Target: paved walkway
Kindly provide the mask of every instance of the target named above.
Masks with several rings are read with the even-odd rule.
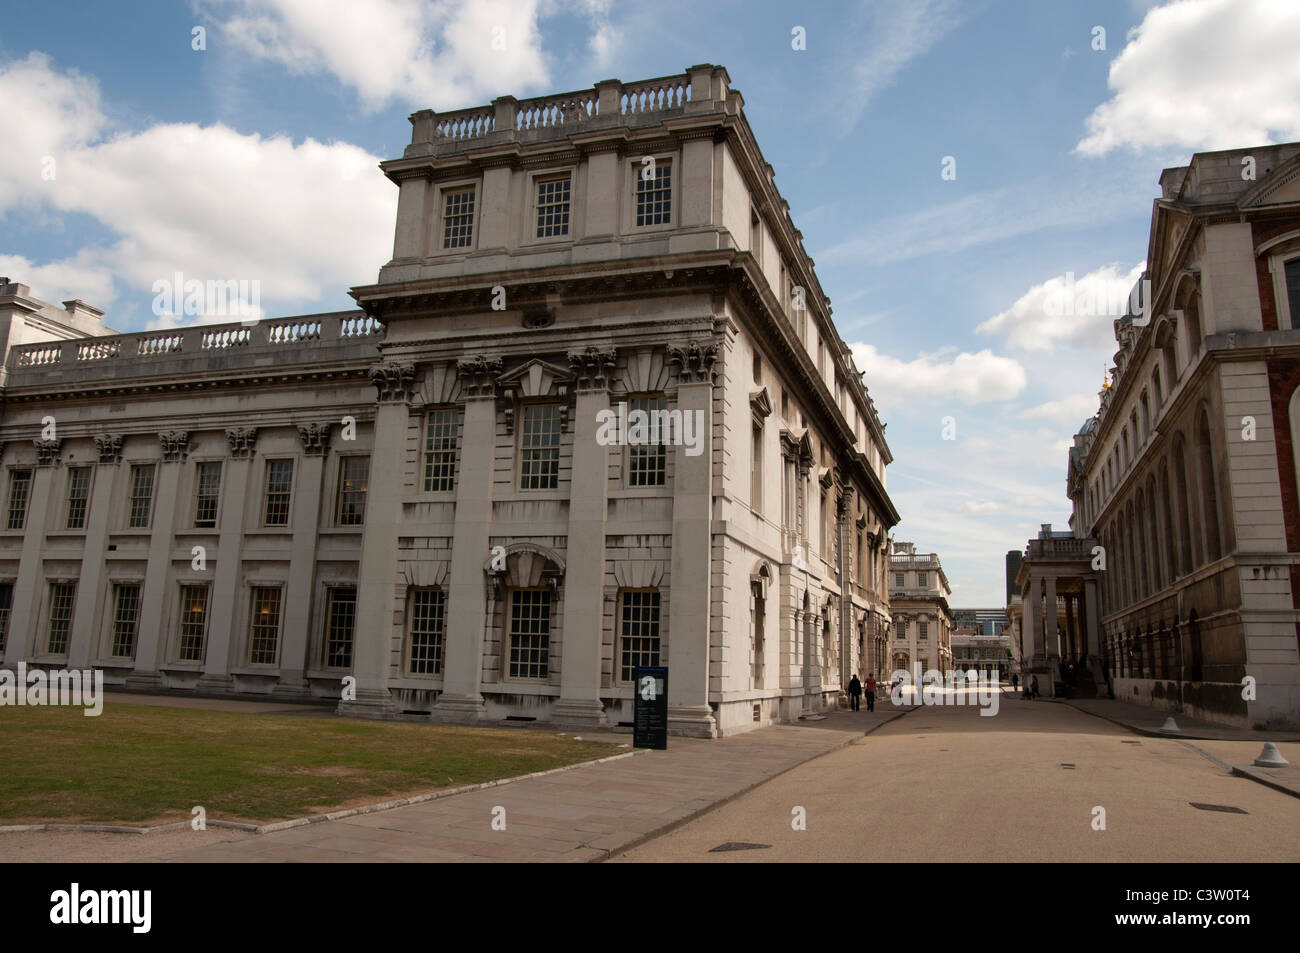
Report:
[[[632,756],[405,807],[254,836],[181,831],[155,835],[96,835],[99,839],[115,836],[130,839],[133,859],[210,862],[357,861],[594,861],[675,827],[807,761],[849,744],[907,712],[885,704],[872,713],[839,711],[816,721],[765,728],[714,741],[670,737],[666,751],[639,751]],[[495,808],[504,808],[505,831],[492,829]],[[158,853],[141,856],[149,839],[157,837]],[[25,859],[41,859],[36,852],[25,852]],[[66,833],[58,841],[70,847]]]
[[[1102,698],[1090,699],[1052,699],[1051,702],[1062,703],[1120,725],[1140,734],[1156,737],[1169,737],[1193,740],[1258,741],[1262,749],[1264,741],[1287,742],[1300,741],[1300,731],[1268,731],[1229,727],[1193,718],[1186,715],[1121,701]],[[1159,730],[1167,718],[1172,716],[1180,730],[1178,734],[1165,733]]]

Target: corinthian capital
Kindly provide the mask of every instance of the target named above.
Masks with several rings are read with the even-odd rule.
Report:
[[[586,349],[569,351],[567,357],[578,391],[600,390],[607,390],[615,369],[616,351],[612,347],[600,349],[590,345]]]
[[[401,402],[408,401],[414,392],[415,369],[413,364],[386,361],[371,366],[369,371],[371,380],[377,390],[377,399],[380,403]]]
[[[460,358],[457,363],[457,372],[464,395],[471,398],[495,397],[496,379],[501,373],[503,364],[501,357],[487,357],[482,355]]]
[[[714,383],[714,365],[717,359],[719,349],[716,343],[704,341],[693,341],[682,345],[668,345],[667,350],[669,361],[677,366],[678,379],[680,383]]]

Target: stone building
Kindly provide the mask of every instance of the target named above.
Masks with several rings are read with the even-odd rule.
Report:
[[[1085,586],[1083,634],[1067,652],[1040,628],[1032,652],[1040,665],[1050,666],[1053,652],[1066,654],[1077,666],[1097,673],[1099,688],[1108,682],[1117,697],[1233,725],[1296,727],[1300,716],[1300,397],[1300,143],[1196,154],[1187,167],[1165,169],[1153,211],[1146,272],[1129,314],[1114,324],[1118,346],[1112,380],[1102,389],[1100,412],[1077,433],[1067,464],[1074,540],[1050,542],[1059,558],[1045,577]]]
[[[954,609],[951,645],[954,667],[960,671],[974,670],[996,673],[1000,681],[1006,681],[1012,670],[1011,636],[1006,631],[1010,623],[1005,608],[999,609]]]
[[[10,315],[1,421],[8,519],[0,540],[5,662],[102,667],[119,686],[226,694],[340,697],[342,713],[471,722],[526,718],[580,726],[629,723],[634,665],[667,664],[670,731],[711,737],[781,720],[836,703],[850,672],[883,666],[890,620],[886,580],[888,531],[899,519],[886,491],[884,427],[831,317],[830,307],[724,68],[704,64],[677,76],[525,100],[503,97],[482,108],[413,114],[411,146],[381,167],[400,189],[393,257],[373,283],[351,289],[361,311],[119,336],[77,301],[59,313],[11,282],[0,288],[0,315]]]
[[[893,621],[889,648],[890,658],[889,672],[900,670],[911,671],[914,664],[919,664],[923,673],[932,669],[945,673],[952,668],[953,656],[951,643],[952,613],[949,604],[951,590],[937,554],[917,554],[913,542],[894,542],[889,562],[890,605]]]

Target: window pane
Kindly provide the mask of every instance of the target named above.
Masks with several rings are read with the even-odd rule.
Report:
[[[288,524],[293,470],[293,460],[275,460],[267,462],[267,467],[264,524],[268,526],[283,526]]]
[[[91,472],[89,467],[77,467],[69,470],[68,496],[66,521],[65,525],[67,529],[83,529],[85,524]]]
[[[471,188],[444,192],[444,248],[468,247],[471,245],[475,190]]]
[[[550,591],[546,589],[514,589],[511,594],[510,619],[509,678],[546,678],[548,674],[550,603]]]
[[[450,492],[453,488],[458,445],[456,411],[453,407],[431,410],[428,415],[426,426],[424,469],[424,492]]]
[[[567,235],[569,230],[570,193],[570,180],[567,176],[561,179],[544,180],[537,183],[537,238]]]
[[[7,634],[12,605],[13,584],[4,582],[0,587],[0,658],[4,654],[7,644]]]
[[[27,503],[30,493],[31,479],[32,475],[30,470],[11,470],[10,475],[10,480],[7,529],[24,529]]]
[[[250,629],[250,644],[249,661],[253,664],[275,664],[277,653],[281,597],[281,591],[277,588],[255,588],[252,592],[252,615]]]
[[[369,457],[344,457],[340,463],[340,475],[338,509],[338,525],[357,526],[364,524],[365,501],[368,488]]]
[[[356,589],[352,587],[330,588],[328,594],[327,628],[325,644],[325,665],[330,668],[350,668],[352,663],[352,651],[356,612]]]
[[[560,428],[559,406],[555,404],[530,404],[523,407],[523,422],[521,442],[521,489],[555,489],[558,485],[558,475]]]
[[[623,600],[620,621],[621,650],[620,677],[622,681],[627,682],[633,680],[633,669],[638,666],[658,666],[660,658],[660,593],[656,591],[625,591],[622,595]]]
[[[140,585],[116,585],[112,643],[110,655],[117,658],[133,658],[135,651],[136,634],[139,614]]]
[[[628,486],[661,486],[665,484],[666,461],[667,455],[664,443],[666,419],[666,399],[661,396],[651,397],[634,397],[629,402],[629,431],[633,427],[631,413],[639,410],[647,415],[645,423],[646,441],[654,439],[654,443],[643,442],[628,445]]]
[[[199,463],[197,470],[196,506],[195,523],[196,527],[215,527],[216,523],[221,474],[221,464],[216,462]]]
[[[437,589],[415,589],[412,593],[410,627],[409,674],[424,675],[441,675],[442,667],[445,599],[445,592]]]
[[[1300,330],[1300,258],[1285,263],[1285,276],[1291,321],[1291,328]]]
[[[155,469],[154,464],[132,466],[129,517],[128,526],[132,528],[144,528],[149,527]]]
[[[633,167],[636,178],[636,222],[638,226],[664,224],[670,223],[671,187],[671,165],[665,162],[656,164],[654,177],[646,179],[639,164]]]
[[[62,655],[68,652],[69,634],[76,588],[73,583],[55,583],[50,585],[50,605],[49,624],[47,636],[47,653],[53,655]]]
[[[208,586],[199,585],[181,587],[178,651],[178,660],[199,662],[203,661],[208,603]]]

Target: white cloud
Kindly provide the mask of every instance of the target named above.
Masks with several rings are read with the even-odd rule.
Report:
[[[865,380],[877,402],[885,406],[901,399],[935,401],[956,399],[965,404],[1011,399],[1026,387],[1026,373],[1016,360],[995,355],[987,349],[974,353],[963,352],[952,355],[952,349],[931,354],[921,354],[913,361],[905,361],[881,353],[872,345],[858,342],[849,346],[857,368],[865,373]]]
[[[97,249],[88,249],[80,252],[72,258],[38,265],[24,256],[0,253],[0,274],[29,286],[33,296],[48,303],[54,303],[79,298],[103,310],[116,299],[112,270],[100,260],[101,252]]]
[[[379,158],[354,145],[242,134],[222,125],[163,124],[101,140],[95,134],[106,127],[94,81],[54,71],[43,57],[34,56],[14,66],[0,68],[0,101],[27,102],[25,121],[44,131],[41,142],[14,136],[0,158],[0,215],[20,201],[38,201],[55,212],[89,214],[115,235],[113,243],[83,251],[70,261],[12,268],[11,277],[36,286],[29,273],[69,297],[81,297],[98,306],[113,295],[102,279],[107,272],[134,289],[148,291],[155,281],[181,272],[186,279],[259,281],[261,300],[309,303],[338,292],[343,285],[370,281],[390,255],[397,191],[376,168]],[[43,141],[57,143],[57,177],[38,192],[30,188],[31,171],[39,161]],[[95,109],[71,109],[66,97],[76,89]],[[90,289],[65,285],[75,278],[90,285]],[[60,91],[51,100],[40,97],[40,90]]]
[[[966,513],[973,514],[1000,512],[1005,508],[1004,505],[995,501],[967,501],[961,505],[961,510]]]
[[[1049,423],[1065,426],[1081,426],[1084,421],[1096,414],[1099,404],[1099,399],[1097,394],[1073,394],[1061,399],[1048,401],[1022,411],[1020,415],[1024,419],[1045,421]]]
[[[836,98],[836,104],[843,109],[842,120],[852,126],[877,93],[890,86],[901,72],[915,59],[929,51],[940,39],[959,25],[961,19],[955,0],[877,0],[859,7],[865,22],[845,31],[853,44],[866,44],[864,49],[860,47],[848,68],[848,84],[851,88],[844,96]],[[809,44],[816,42],[816,38],[809,38]]]
[[[205,8],[229,40],[254,57],[277,62],[293,73],[303,75],[330,73],[357,93],[365,109],[378,109],[395,99],[421,107],[445,110],[487,102],[495,96],[549,82],[547,59],[542,50],[539,18],[562,5],[548,0],[369,0],[365,4],[346,0],[207,0]],[[590,50],[599,64],[615,52],[620,38],[605,16],[609,4],[595,0],[578,0],[574,5],[591,20]]]
[[[1151,9],[1140,24],[1128,33],[1127,44],[1111,64],[1108,82],[1113,97],[1096,108],[1086,122],[1087,134],[1075,148],[1084,155],[1099,156],[1124,146],[1139,152],[1169,146],[1205,150],[1247,146],[1300,139],[1300,4],[1285,0],[1188,0]]]
[[[1055,277],[1030,288],[1011,307],[976,326],[977,334],[1004,334],[1009,346],[1027,351],[1054,351],[1059,345],[1074,350],[1083,349],[1108,355],[1116,349],[1113,321],[1125,313],[1129,295],[1145,268],[1144,261],[1124,273],[1118,264],[1106,265],[1077,278],[1071,273]]]

